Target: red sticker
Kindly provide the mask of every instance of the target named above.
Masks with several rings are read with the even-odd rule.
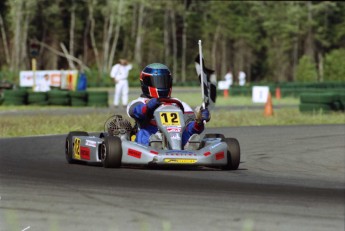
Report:
[[[204,156],[208,156],[212,153],[211,152],[208,152],[204,153]]]
[[[224,152],[218,152],[220,153],[216,153],[215,157],[216,159],[217,160],[224,159]]]
[[[86,160],[90,160],[90,149],[87,147],[82,147],[81,145],[80,150],[80,152],[81,158]]]
[[[128,149],[128,155],[139,159],[141,158],[141,152],[137,151],[133,149]]]
[[[150,153],[157,155],[158,155],[158,152],[156,151],[151,150]]]

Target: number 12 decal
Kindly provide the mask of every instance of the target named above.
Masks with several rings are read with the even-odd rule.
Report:
[[[174,112],[162,112],[161,111],[160,116],[162,123],[162,125],[167,126],[180,126],[180,121],[179,114]]]
[[[80,146],[81,140],[79,138],[75,138],[73,145],[74,153],[74,158],[80,160]]]

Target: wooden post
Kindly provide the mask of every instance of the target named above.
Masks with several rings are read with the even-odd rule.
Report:
[[[35,91],[36,83],[36,77],[37,63],[36,58],[32,58],[32,64],[33,80],[33,84],[32,88],[34,92]]]

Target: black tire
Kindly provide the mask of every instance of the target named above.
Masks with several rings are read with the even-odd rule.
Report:
[[[228,162],[227,160],[227,165],[222,167],[222,169],[227,170],[234,170],[238,169],[240,162],[240,145],[237,139],[233,138],[226,138],[225,137],[224,142],[226,142],[228,147],[227,152],[227,156]]]
[[[43,92],[29,92],[28,95],[27,101],[29,105],[46,105],[48,104],[47,97],[47,93]]]
[[[5,96],[12,97],[14,97],[23,98],[27,96],[27,91],[25,90],[5,90],[3,91]]]
[[[331,103],[336,100],[337,100],[337,95],[334,93],[330,92],[328,93],[305,93],[300,95],[300,102],[303,103],[308,103],[323,104],[327,104]]]
[[[71,97],[69,95],[69,91],[61,90],[52,90],[48,92],[47,93],[49,99],[54,98],[67,98]]]
[[[88,91],[87,93],[89,98],[94,98],[95,96],[95,98],[99,97],[104,98],[108,98],[108,92],[106,91]]]
[[[72,158],[73,152],[73,142],[72,137],[75,136],[88,136],[90,135],[86,132],[82,131],[71,131],[73,132],[69,132],[66,138],[65,145],[65,156],[68,163],[72,164],[78,162]]]
[[[108,107],[109,104],[108,93],[107,91],[89,91],[88,93],[87,102],[87,106],[94,107]]]
[[[100,152],[101,158],[102,163],[105,168],[118,168],[121,166],[122,154],[122,145],[121,140],[119,137],[113,136],[106,136],[105,138],[104,136],[104,141],[102,144]]]
[[[3,93],[3,105],[22,105],[26,104],[27,97],[27,93],[26,90],[4,90]]]
[[[68,98],[50,98],[48,99],[49,105],[57,105],[66,106],[70,105],[70,99]]]
[[[85,101],[87,98],[87,92],[85,91],[72,91],[68,94],[70,94],[70,98],[75,99],[80,99]]]
[[[50,105],[57,105],[66,106],[70,105],[70,96],[68,91],[58,90],[52,90],[48,92],[47,91],[48,97],[49,106]]]
[[[302,112],[307,112],[318,113],[320,112],[327,113],[332,111],[332,105],[330,104],[312,103],[303,103],[299,104],[299,111]]]
[[[109,103],[105,101],[103,102],[96,102],[88,101],[87,104],[87,106],[92,107],[106,107],[110,106],[107,104]]]
[[[86,106],[87,104],[87,103],[85,99],[75,98],[71,98],[71,106],[77,106],[75,107]]]
[[[3,98],[3,105],[24,105],[25,103],[23,99],[17,98],[12,98],[7,97]]]

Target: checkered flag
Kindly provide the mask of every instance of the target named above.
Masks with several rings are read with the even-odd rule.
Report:
[[[214,70],[211,70],[205,67],[204,63],[204,59],[202,58],[203,79],[203,102],[205,103],[205,107],[211,109],[213,108],[216,101],[217,92],[216,91],[216,87],[217,83],[215,73],[214,75]],[[201,71],[200,58],[200,54],[198,54],[195,59],[195,65],[197,74],[199,77],[200,85],[201,83]]]

